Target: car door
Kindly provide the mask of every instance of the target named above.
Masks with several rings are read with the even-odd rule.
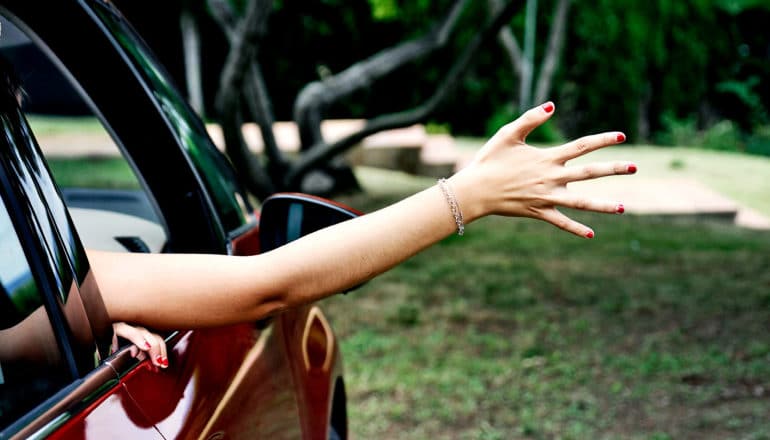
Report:
[[[62,201],[21,112],[5,98],[0,113],[0,175],[2,207],[0,211],[0,284],[0,438],[54,437],[61,438],[162,438],[127,394],[108,358],[112,336],[112,329],[79,240]]]

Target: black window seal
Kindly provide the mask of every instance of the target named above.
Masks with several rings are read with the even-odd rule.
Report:
[[[65,336],[69,331],[55,297],[57,284],[53,270],[44,256],[48,254],[49,250],[29,228],[29,221],[38,221],[32,212],[26,212],[17,199],[24,194],[18,194],[8,175],[9,171],[8,155],[0,153],[0,194],[5,204],[16,234],[21,244],[39,291],[61,353],[73,380],[80,376],[70,342]]]

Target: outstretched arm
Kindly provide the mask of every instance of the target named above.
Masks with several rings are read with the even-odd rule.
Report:
[[[259,319],[289,307],[312,302],[361,283],[387,270],[456,231],[456,225],[445,196],[437,185],[385,208],[314,233],[267,253],[249,257],[237,257],[209,255],[88,253],[109,314],[113,320],[139,323],[156,328],[187,328],[213,326]],[[622,142],[626,137],[619,131],[588,136],[558,147],[543,149],[527,146],[525,137],[553,114],[554,104],[547,103],[529,111],[500,130],[479,152],[471,164],[448,180],[467,224],[491,214],[542,219],[581,237],[593,238],[592,230],[556,210],[557,206],[607,213],[622,213],[622,204],[588,199],[567,192],[565,184],[575,181],[636,172],[635,166],[628,162],[600,163],[571,167],[565,165],[567,161],[597,149]]]

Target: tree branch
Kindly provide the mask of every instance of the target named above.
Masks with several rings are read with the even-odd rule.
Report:
[[[339,73],[321,81],[315,81],[306,85],[299,93],[294,105],[294,118],[299,126],[302,149],[305,150],[323,140],[320,128],[324,108],[355,91],[370,85],[380,78],[392,72],[405,64],[423,56],[445,45],[469,0],[456,0],[449,12],[438,26],[422,37],[384,50],[363,61],[356,63]]]
[[[245,87],[246,102],[250,112],[260,129],[261,135],[263,139],[265,153],[269,161],[269,174],[273,175],[278,174],[282,174],[285,170],[288,164],[278,146],[273,130],[273,124],[275,120],[272,110],[271,103],[259,63],[252,61],[249,72],[250,78]]]
[[[383,130],[408,126],[421,121],[428,117],[453,90],[469,66],[474,55],[478,52],[480,47],[486,44],[497,35],[501,27],[507,23],[521,8],[521,1],[511,1],[502,9],[482,28],[465,48],[448,72],[441,85],[430,99],[422,105],[406,111],[379,116],[368,121],[363,129],[331,144],[321,143],[315,145],[294,163],[285,177],[284,184],[288,187],[296,187],[306,172],[324,161],[328,160],[344,151],[359,142],[365,137]]]
[[[200,115],[204,115],[203,89],[201,79],[200,46],[200,38],[199,31],[196,19],[189,2],[184,2],[180,16],[180,27],[183,43],[183,51],[187,92],[188,98],[193,109]]]
[[[243,138],[241,128],[243,124],[243,118],[240,109],[240,103],[237,99],[236,102],[227,103],[226,109],[222,114],[222,127],[225,144],[225,151],[238,172],[244,179],[244,184],[253,195],[262,200],[275,192],[275,188],[261,164],[259,158],[250,151]]]
[[[547,99],[550,92],[552,80],[559,61],[566,34],[566,23],[571,0],[559,0],[553,20],[546,52],[540,69],[538,82],[536,87],[535,102],[543,102]]]
[[[521,79],[523,69],[522,64],[523,63],[522,54],[516,38],[509,26],[503,26],[499,32],[498,36],[498,40],[503,47],[504,51],[507,55],[513,72],[517,74],[520,81]],[[493,16],[502,8],[503,4],[501,0],[489,0],[488,5],[489,15]]]
[[[218,112],[221,116],[222,127],[225,140],[225,150],[238,172],[246,178],[246,186],[258,198],[263,199],[274,192],[275,188],[258,157],[251,152],[242,135],[243,116],[240,109],[242,102],[242,90],[248,95],[247,104],[252,115],[260,127],[271,169],[285,167],[285,161],[277,146],[272,130],[273,119],[266,88],[256,58],[260,41],[267,29],[267,20],[272,7],[272,0],[250,0],[244,17],[237,22],[229,4],[223,0],[209,0],[208,4],[213,16],[227,36],[230,43],[230,49],[220,79],[220,85],[216,100]],[[251,82],[245,81],[249,73]]]

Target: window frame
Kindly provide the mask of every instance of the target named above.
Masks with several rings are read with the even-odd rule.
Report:
[[[52,408],[75,388],[83,378],[99,368],[95,363],[96,341],[92,319],[80,293],[80,284],[63,244],[59,226],[53,219],[48,200],[41,188],[37,176],[28,168],[29,161],[35,161],[39,164],[45,165],[33,137],[22,141],[28,145],[19,145],[18,133],[13,133],[14,128],[24,135],[30,133],[23,130],[26,123],[20,109],[0,115],[0,126],[4,135],[0,142],[0,148],[12,148],[20,155],[0,153],[0,194],[7,210],[14,231],[22,247],[42,302],[62,359],[62,368],[66,369],[65,385],[38,404],[29,412],[5,428],[4,434],[21,428]],[[69,301],[79,301],[84,309],[85,314],[68,319],[62,307],[65,298]],[[57,262],[42,235],[43,229],[50,229],[53,234],[54,246],[58,247],[64,258]],[[86,336],[87,340],[76,341],[71,328],[75,325],[81,327],[86,326],[91,329],[90,336]],[[72,221],[67,214],[67,222],[73,234]],[[79,241],[75,241],[74,249],[82,249]],[[42,203],[37,212],[32,204]],[[109,326],[109,339],[112,339],[112,327]],[[49,173],[46,166],[41,173]],[[70,239],[79,240],[74,234]],[[61,280],[63,272],[66,280]],[[63,281],[70,282],[66,286]],[[29,194],[30,187],[33,194]]]

